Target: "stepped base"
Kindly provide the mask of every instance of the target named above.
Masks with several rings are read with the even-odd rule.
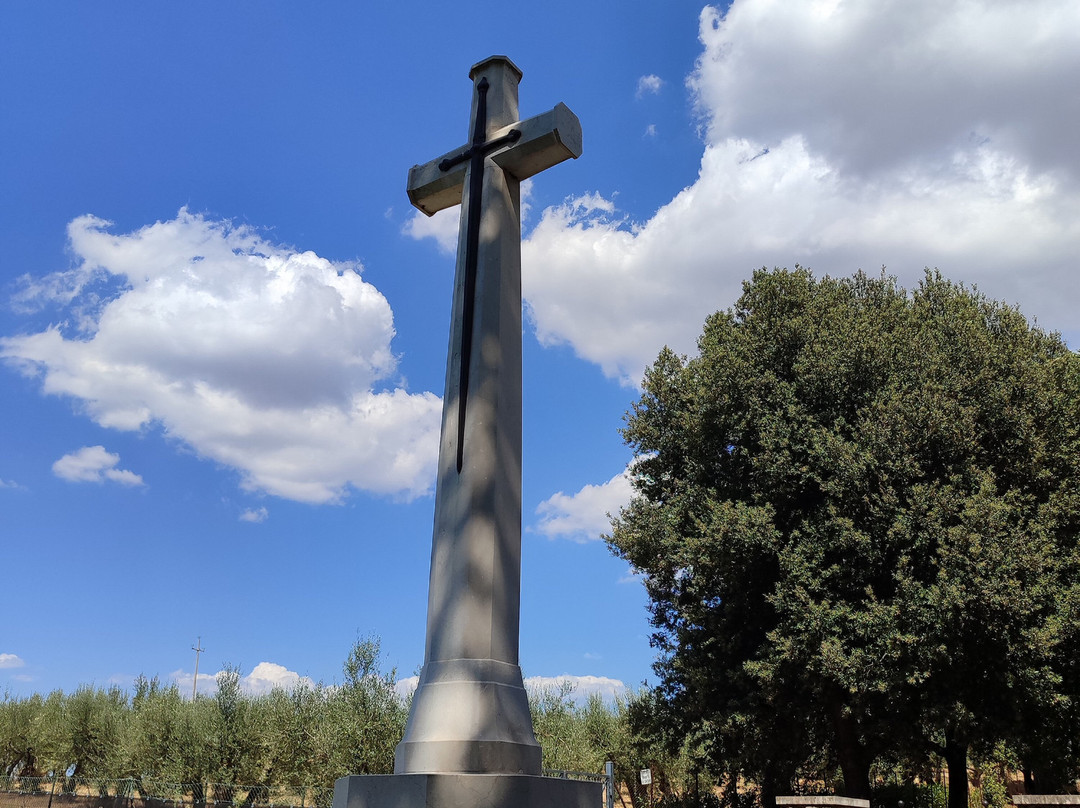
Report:
[[[520,669],[517,665],[489,659],[453,659],[426,663],[421,672],[403,738],[395,750],[395,774],[442,773],[496,773],[541,775],[541,749],[535,739],[528,701]]]

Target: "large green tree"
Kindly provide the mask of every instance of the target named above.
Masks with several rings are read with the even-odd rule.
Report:
[[[871,764],[882,755],[941,755],[949,765],[952,808],[967,808],[967,755],[1002,739],[1012,743],[1045,786],[1075,769],[1074,744],[1037,736],[1036,726],[1075,727],[1077,582],[1080,511],[1080,360],[1058,337],[1030,325],[1019,312],[931,272],[909,293],[888,277],[819,278],[800,268],[756,272],[733,309],[708,318],[696,356],[686,360],[665,349],[645,377],[642,396],[629,415],[624,437],[636,451],[635,498],[615,521],[609,546],[644,574],[658,649],[659,698],[671,724],[703,741],[718,775],[753,779],[768,801],[812,764],[821,775],[836,766],[848,796],[869,796]]]

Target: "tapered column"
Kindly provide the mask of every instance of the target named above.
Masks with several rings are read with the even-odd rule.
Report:
[[[481,189],[463,196],[446,377],[432,548],[425,660],[405,735],[396,752],[395,772],[495,772],[540,774],[540,749],[535,739],[518,661],[521,527],[521,362],[520,181],[483,152],[488,136],[518,120],[517,86],[522,74],[506,57],[493,57],[473,67],[474,97],[470,143],[474,143],[463,183],[465,189]],[[473,255],[469,254],[470,216],[473,220]]]

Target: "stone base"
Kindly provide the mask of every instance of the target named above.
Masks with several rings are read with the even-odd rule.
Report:
[[[489,659],[456,659],[426,662],[413,698],[404,736],[395,751],[395,774],[439,773],[496,773],[541,775],[541,749],[535,738],[528,701],[520,669],[517,665]]]
[[[333,808],[602,808],[602,783],[518,774],[395,774],[391,775],[365,775],[342,777],[335,782]]]
[[[819,795],[817,796],[779,796],[775,798],[777,806],[786,806],[792,808],[869,808],[871,802],[866,799],[845,797],[830,795]]]

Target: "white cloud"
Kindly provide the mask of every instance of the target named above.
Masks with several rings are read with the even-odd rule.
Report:
[[[612,701],[617,697],[626,695],[629,688],[620,680],[600,676],[586,675],[580,676],[565,674],[553,677],[537,676],[526,677],[524,681],[526,689],[533,693],[548,691],[559,691],[565,684],[571,687],[570,697],[574,702],[585,703],[591,695],[599,695],[606,701]]]
[[[429,216],[414,208],[402,229],[403,234],[416,240],[430,238],[435,240],[440,251],[446,255],[454,255],[458,244],[461,208],[457,204]],[[531,209],[530,200],[532,193],[534,180],[530,178],[521,182],[520,189],[520,207],[522,220],[527,222]]]
[[[120,458],[118,454],[109,453],[101,444],[82,448],[66,455],[53,463],[52,468],[55,475],[70,482],[87,482],[102,483],[107,480],[128,486],[143,486],[144,482],[141,476],[129,470],[117,468]]]
[[[456,249],[459,231],[460,207],[455,206],[439,211],[430,217],[418,210],[413,210],[411,217],[402,228],[404,234],[414,239],[433,238],[441,251],[445,254],[452,255]]]
[[[314,687],[314,682],[308,677],[304,677],[278,664],[269,662],[260,662],[249,674],[241,679],[241,687],[244,692],[250,695],[263,695],[269,693],[275,688],[290,689],[302,683],[310,687]]]
[[[636,94],[639,99],[648,94],[658,94],[664,83],[661,78],[653,74],[641,76],[638,80]]]
[[[169,679],[177,685],[181,694],[187,697],[192,691],[194,673],[179,669],[169,674]],[[200,673],[198,677],[198,685],[197,692],[202,695],[210,695],[216,692],[217,687],[215,674],[205,673]]]
[[[266,521],[269,515],[267,507],[260,507],[256,509],[248,509],[240,513],[239,520],[252,523],[260,523]]]
[[[523,246],[523,282],[531,320],[544,344],[566,344],[614,378],[633,385],[664,344],[689,354],[708,314],[733,304],[744,280],[758,267],[807,265],[820,274],[848,275],[860,268],[873,273],[884,266],[910,286],[928,265],[995,298],[1018,304],[1043,325],[1068,331],[1080,328],[1080,297],[1074,279],[1074,256],[1080,249],[1080,160],[1071,135],[1080,127],[1080,96],[1073,89],[1080,67],[1080,6],[1068,0],[944,3],[925,0],[868,4],[823,3],[816,0],[735,0],[725,17],[707,7],[701,17],[702,54],[689,81],[704,122],[706,139],[698,178],[645,222],[629,222],[613,208],[575,200],[547,210]]]
[[[403,678],[396,681],[394,689],[398,696],[404,699],[409,697],[417,689],[419,682],[419,675],[412,676]]]
[[[0,489],[9,489],[22,490],[24,487],[17,482],[8,480],[0,479]]]
[[[585,703],[591,695],[598,694],[606,701],[612,701],[617,697],[627,694],[628,689],[622,681],[606,677],[589,675],[579,676],[566,674],[552,677],[538,676],[524,678],[524,684],[529,693],[535,695],[546,691],[559,692],[564,685],[569,687],[571,700],[580,704]],[[407,698],[414,692],[419,683],[419,676],[415,675],[398,680],[395,684],[395,690],[402,699]],[[597,657],[586,654],[586,658],[593,659]]]
[[[99,425],[133,431],[154,424],[204,457],[240,471],[243,487],[306,502],[338,501],[350,487],[409,498],[427,493],[434,477],[441,403],[437,395],[379,388],[397,369],[390,342],[394,334],[392,312],[384,296],[361,278],[359,266],[329,260],[268,242],[253,230],[184,211],[175,218],[120,235],[109,233],[109,223],[87,215],[74,220],[68,227],[70,246],[79,263],[64,282],[39,282],[35,300],[77,307],[86,302],[73,327],[53,326],[42,332],[0,339],[0,355],[30,375],[40,375],[44,393],[74,397]],[[98,288],[103,277],[112,291]],[[102,293],[101,305],[89,305]]]
[[[656,136],[657,132],[655,124],[649,124],[646,128],[644,135],[645,137],[652,138]]]
[[[549,538],[563,537],[583,542],[600,538],[601,534],[610,532],[610,515],[616,515],[623,506],[629,503],[633,493],[627,473],[622,472],[601,485],[586,485],[575,494],[569,495],[559,491],[537,506],[536,510],[539,520],[534,529]]]
[[[240,677],[240,689],[245,695],[256,696],[268,694],[275,688],[290,689],[302,684],[312,688],[316,685],[309,677],[303,676],[279,664],[270,662],[261,662],[254,667],[250,673]],[[197,693],[203,695],[214,695],[217,691],[217,676],[225,671],[214,673],[199,673]],[[194,680],[194,674],[183,670],[178,670],[170,674],[170,679],[177,684],[182,694],[190,694]]]
[[[9,669],[22,667],[26,664],[18,655],[9,653],[0,653],[0,669]]]
[[[1073,134],[1080,110],[1080,101],[1073,89],[1080,66],[1080,6],[1070,0],[949,0],[881,0],[873,5],[814,1],[736,0],[725,16],[708,6],[701,14],[700,35],[705,48],[690,82],[708,123],[713,144],[730,137],[747,137],[772,145],[799,134],[811,152],[847,173],[865,174],[949,157],[954,150],[970,150],[975,142],[987,141],[1037,174],[1066,168],[1073,174],[1078,165]]]

